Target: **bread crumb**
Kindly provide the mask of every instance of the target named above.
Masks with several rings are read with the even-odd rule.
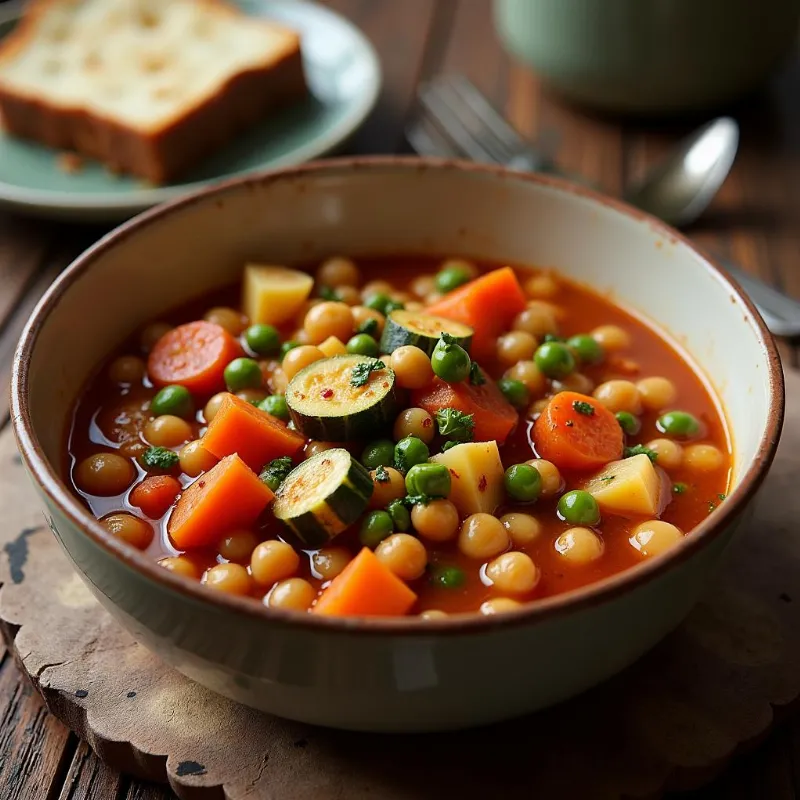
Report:
[[[57,165],[58,169],[67,174],[76,174],[83,168],[84,162],[83,158],[76,153],[68,152],[63,152],[57,155]]]

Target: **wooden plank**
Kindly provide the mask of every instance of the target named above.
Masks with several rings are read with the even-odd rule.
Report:
[[[96,798],[106,800],[114,800],[122,796],[127,782],[121,775],[106,765],[97,757],[86,743],[79,742],[71,761],[57,800],[92,800]],[[168,793],[161,796],[167,798]]]
[[[170,789],[152,784],[137,781],[131,782],[128,792],[124,796],[125,800],[172,800],[176,796]],[[88,796],[86,800],[91,800]]]

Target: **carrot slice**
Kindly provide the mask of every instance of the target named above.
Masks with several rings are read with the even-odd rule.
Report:
[[[526,308],[526,297],[511,267],[504,267],[486,274],[445,295],[441,300],[425,309],[426,313],[437,315],[469,325],[474,331],[470,352],[473,358],[479,361],[493,359],[495,351],[495,341],[500,334],[508,330],[515,316]]]
[[[516,426],[519,419],[518,413],[508,402],[492,380],[485,375],[485,384],[473,385],[467,381],[455,384],[449,384],[437,378],[427,387],[412,392],[412,406],[421,407],[433,415],[441,408],[451,407],[468,414],[472,414],[474,423],[474,440],[479,441],[487,441],[496,440],[500,445],[504,442]]]
[[[589,396],[573,392],[561,392],[553,396],[536,421],[533,432],[535,446],[540,457],[551,461],[559,467],[578,470],[585,470],[597,468],[622,457],[624,444],[623,432],[613,413]]]
[[[141,509],[144,514],[152,519],[159,519],[174,502],[182,487],[179,481],[171,476],[152,476],[146,478],[133,489],[129,496],[130,504]]]
[[[289,429],[283,422],[232,394],[227,394],[222,401],[202,440],[202,447],[219,459],[236,452],[251,469],[259,470],[274,458],[293,455],[305,444],[305,437]]]
[[[219,325],[201,320],[181,325],[169,331],[161,337],[153,348],[148,359],[148,374],[156,386],[178,384],[197,394],[210,394],[224,389],[224,370],[228,363],[241,354],[241,349],[235,338]]]
[[[364,547],[360,552],[331,583],[324,591],[312,609],[314,613],[332,616],[401,616],[406,615],[416,600],[416,594],[399,578],[386,567],[369,548]]]
[[[168,531],[176,547],[182,550],[215,544],[228,530],[250,527],[273,498],[273,491],[234,453],[224,459],[192,483],[183,493],[169,519]]]

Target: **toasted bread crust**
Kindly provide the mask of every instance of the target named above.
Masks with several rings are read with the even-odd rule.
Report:
[[[0,81],[0,110],[5,128],[9,134],[41,143],[60,150],[68,150],[102,161],[111,171],[133,174],[157,185],[178,179],[205,157],[273,111],[300,99],[307,91],[298,38],[295,34],[293,46],[261,67],[233,74],[216,93],[185,109],[160,128],[141,130],[78,108],[62,108],[45,99],[15,91]],[[24,46],[35,27],[33,18],[26,16],[12,36],[0,47],[0,65]],[[60,0],[38,0],[28,13],[34,16],[43,13],[49,4]],[[199,0],[226,13],[237,13],[218,0]]]

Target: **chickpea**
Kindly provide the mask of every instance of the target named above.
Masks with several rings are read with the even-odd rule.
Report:
[[[153,538],[154,532],[151,524],[142,519],[127,513],[118,513],[105,517],[102,521],[104,525],[111,534],[140,550],[145,550],[150,544]]]
[[[355,306],[361,304],[361,296],[359,290],[356,288],[347,286],[343,286],[336,289],[336,294],[339,300],[340,301],[345,303],[349,306]]]
[[[640,414],[642,410],[642,401],[636,385],[626,380],[610,380],[598,385],[592,395],[607,408],[613,412],[626,411],[636,415]]]
[[[674,525],[661,520],[655,519],[637,525],[629,538],[630,545],[645,557],[652,557],[662,554],[680,542],[683,538],[683,532]]]
[[[241,564],[225,563],[215,565],[206,571],[203,582],[210,588],[230,594],[242,596],[250,594],[252,587],[252,580],[246,569]]]
[[[455,506],[449,499],[438,499],[425,504],[418,504],[413,507],[411,513],[411,519],[413,527],[419,535],[431,541],[438,542],[449,541],[456,537],[459,527],[459,514]]]
[[[602,346],[605,351],[610,352],[618,351],[629,347],[631,343],[630,335],[623,329],[615,325],[604,325],[596,328],[591,332],[591,336]]]
[[[531,558],[526,554],[519,552],[507,552],[490,561],[486,568],[486,575],[492,582],[495,588],[501,592],[515,595],[529,593],[536,587],[540,579],[540,571]]]
[[[353,319],[354,329],[357,329],[369,320],[374,320],[377,324],[374,336],[378,339],[383,331],[385,323],[385,317],[381,312],[363,305],[356,305],[351,308]],[[347,341],[347,338],[341,341]]]
[[[532,403],[530,407],[528,412],[530,416],[534,417],[538,417],[546,409],[549,404],[550,398],[546,397],[545,398],[541,398]]]
[[[186,443],[193,438],[192,426],[185,419],[172,415],[161,415],[147,423],[144,429],[144,437],[150,445],[169,448]]]
[[[351,554],[345,548],[339,547],[331,547],[321,549],[312,555],[312,567],[317,577],[324,581],[331,580],[341,573],[351,561]]]
[[[646,409],[654,411],[659,411],[673,404],[677,397],[677,390],[673,382],[666,378],[662,377],[650,377],[639,380],[635,385],[639,392],[642,404]]]
[[[474,262],[468,259],[460,258],[447,258],[439,266],[440,271],[448,269],[457,269],[467,274],[470,280],[477,278],[479,274],[478,268]]]
[[[174,327],[164,322],[155,322],[146,326],[142,331],[139,338],[141,348],[144,353],[149,353],[154,347],[157,342],[168,332]]]
[[[683,465],[694,472],[712,472],[718,470],[723,466],[724,460],[722,452],[715,445],[705,444],[693,444],[684,448],[683,457]]]
[[[269,386],[273,393],[284,394],[288,386],[289,380],[286,373],[282,367],[277,367],[273,372],[271,377]]]
[[[424,311],[425,306],[422,302],[415,300],[411,300],[405,303],[405,310],[412,312],[420,312]]]
[[[563,479],[556,465],[549,461],[542,459],[533,459],[526,462],[528,464],[536,468],[540,475],[542,481],[541,486],[540,496],[544,498],[554,496],[562,490],[564,483]]]
[[[555,541],[555,549],[566,560],[576,565],[586,565],[600,558],[604,551],[604,543],[591,529],[584,527],[573,527],[563,532]]]
[[[547,379],[537,366],[534,361],[519,361],[504,373],[504,377],[520,381],[528,388],[531,396],[536,397],[544,394],[547,388]]]
[[[537,339],[527,331],[513,331],[502,336],[497,341],[497,358],[500,364],[509,367],[520,361],[527,361],[532,359],[537,345]]]
[[[385,470],[389,477],[388,481],[377,481],[376,478],[375,470],[370,472],[374,486],[373,493],[369,502],[369,507],[375,509],[383,509],[393,500],[404,497],[406,493],[405,480],[402,474],[397,470],[391,467],[386,467]]]
[[[220,392],[220,393],[213,395],[207,402],[204,408],[203,416],[206,423],[210,423],[216,415],[223,401],[229,393],[225,392]]]
[[[516,512],[512,512],[501,516],[500,520],[507,532],[513,545],[519,547],[529,544],[536,540],[541,536],[542,528],[540,521],[533,516],[528,514]]]
[[[300,558],[296,551],[287,543],[277,540],[271,540],[259,543],[254,549],[250,557],[250,567],[252,576],[256,583],[264,587],[270,586],[278,581],[290,578],[296,574],[300,565]]]
[[[216,307],[211,309],[204,315],[204,319],[208,322],[216,324],[223,328],[233,336],[239,336],[248,325],[248,319],[240,312],[234,309],[226,307]]]
[[[657,455],[657,465],[667,470],[677,469],[681,465],[683,458],[683,449],[680,444],[672,440],[664,438],[658,438],[647,443],[645,446],[654,451]]]
[[[493,615],[512,611],[521,607],[519,602],[510,598],[499,597],[487,600],[481,604],[479,611],[484,615]]]
[[[148,445],[137,438],[131,438],[120,442],[118,450],[121,454],[128,458],[135,459],[142,455],[148,449]]]
[[[340,256],[327,258],[317,270],[316,277],[317,283],[336,289],[343,287],[357,287],[361,280],[360,271],[352,259]]]
[[[77,466],[74,475],[75,483],[79,489],[91,495],[102,496],[112,496],[121,494],[130,486],[136,476],[136,472],[130,460],[114,453],[99,453],[83,459]]]
[[[430,414],[423,409],[414,407],[405,410],[397,416],[393,429],[393,434],[396,441],[410,435],[417,437],[426,443],[430,443],[433,439],[436,432],[436,427]]]
[[[574,372],[562,379],[554,382],[554,389],[557,391],[572,391],[584,394],[591,394],[595,387],[594,383],[589,377],[582,373],[578,372]]]
[[[228,561],[244,564],[248,563],[254,550],[258,543],[256,536],[251,530],[241,530],[233,531],[225,536],[220,542],[218,548],[218,554]]]
[[[427,621],[439,619],[446,619],[449,615],[445,612],[441,610],[435,609],[432,609],[421,612],[419,616],[421,620],[425,620]]]
[[[411,291],[418,297],[423,299],[428,295],[436,291],[436,287],[435,276],[426,274],[416,277],[411,283]]]
[[[554,334],[558,332],[557,309],[552,304],[542,301],[535,300],[529,302],[528,307],[515,317],[511,327],[515,330],[524,331],[539,339],[549,333]]]
[[[336,447],[333,443],[321,441],[310,441],[305,445],[304,454],[306,459],[325,451]]]
[[[433,291],[424,298],[425,305],[429,306],[439,302],[442,298],[443,294],[437,291]]]
[[[261,389],[249,388],[241,390],[236,393],[236,396],[241,399],[252,404],[258,403],[268,396],[268,392]]]
[[[397,533],[391,535],[380,543],[375,550],[376,557],[398,577],[406,581],[411,581],[420,577],[424,573],[428,558],[425,546],[413,536],[406,533]]]
[[[324,358],[324,354],[316,346],[308,345],[301,345],[290,350],[283,359],[281,370],[285,377],[288,382],[301,370],[313,363]],[[278,370],[273,373],[273,382],[277,387]]]
[[[317,592],[309,582],[301,578],[290,578],[275,585],[265,599],[267,607],[298,611],[307,611],[317,596]]]
[[[144,362],[141,358],[134,356],[121,356],[113,361],[109,367],[108,376],[113,383],[124,385],[137,384],[141,383],[146,373],[146,367]]]
[[[529,297],[544,300],[551,299],[557,295],[560,289],[560,285],[555,277],[548,273],[541,273],[526,280],[524,284],[524,290]]]
[[[459,533],[458,542],[459,550],[469,557],[483,561],[501,553],[509,547],[510,542],[508,533],[500,520],[492,515],[480,512],[471,515],[464,520]]]
[[[391,357],[391,368],[395,371],[397,384],[400,388],[409,389],[421,388],[429,384],[433,378],[433,372],[430,359],[423,350],[411,345],[406,345],[395,350]]]
[[[309,337],[310,342],[314,344],[321,343],[330,336],[334,336],[342,341],[348,341],[354,330],[354,317],[350,307],[346,304],[341,302],[328,301],[320,303],[309,310],[305,317],[303,326]]]
[[[391,299],[396,302],[401,303],[405,306],[408,302],[412,302],[415,298],[411,293],[403,291],[393,291],[389,294]]]
[[[292,334],[290,338],[294,341],[301,345],[308,345],[312,344],[310,337],[305,329],[301,327]]]
[[[394,291],[394,287],[389,282],[382,280],[373,280],[363,286],[361,294],[363,300],[367,301],[372,297],[378,294],[383,294],[391,296]]]
[[[158,561],[159,565],[171,572],[185,577],[197,579],[200,577],[199,571],[194,563],[190,559],[180,556],[168,557],[163,558]]]

